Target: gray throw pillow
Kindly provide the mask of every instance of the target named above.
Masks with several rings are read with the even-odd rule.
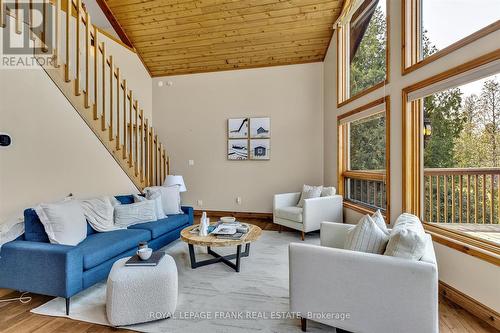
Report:
[[[317,186],[303,185],[303,188],[299,202],[296,207],[303,207],[305,199],[316,198],[320,197],[323,189],[323,186]]]

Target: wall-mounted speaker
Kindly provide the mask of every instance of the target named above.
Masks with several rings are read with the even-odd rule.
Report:
[[[11,145],[12,141],[11,137],[7,134],[3,133],[0,133],[0,147],[5,147]]]

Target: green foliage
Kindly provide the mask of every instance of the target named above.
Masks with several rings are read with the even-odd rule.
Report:
[[[378,114],[350,123],[350,170],[386,170],[385,159],[386,148],[385,115]]]
[[[424,153],[424,165],[428,168],[449,168],[454,166],[454,160],[453,156],[454,148],[454,141],[461,133],[465,120],[461,112],[461,103],[462,101],[460,89],[455,88],[428,96],[424,100],[424,118],[428,118],[431,122],[432,126],[432,134],[426,143]]]
[[[386,32],[387,28],[386,23],[385,16],[381,9],[377,6],[357,51],[352,60],[350,68],[350,95],[352,96],[383,81],[386,76]]]

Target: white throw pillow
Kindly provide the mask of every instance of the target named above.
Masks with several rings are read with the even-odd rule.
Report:
[[[173,186],[159,186],[149,187],[145,189],[146,197],[150,197],[154,195],[154,193],[159,193],[161,197],[162,205],[165,214],[169,215],[174,214],[183,214],[183,211],[181,209],[179,188],[178,184]]]
[[[162,201],[161,198],[161,194],[158,192],[154,192],[152,193],[148,192],[145,197],[134,194],[133,196],[134,198],[134,202],[139,202],[147,200],[150,200],[155,202],[155,212],[157,219],[162,219],[167,218],[163,209]]]
[[[50,243],[54,244],[69,245],[77,245],[87,237],[87,222],[82,208],[79,202],[74,200],[67,200],[62,202],[49,204],[41,204],[34,208],[48,236]]]
[[[99,232],[104,232],[116,230],[114,223],[114,215],[113,217],[114,209],[110,197],[98,197],[96,198],[92,198],[79,200],[85,215],[86,219],[93,229]]]
[[[378,210],[371,216],[376,225],[385,233],[389,236],[390,232],[387,227],[385,220],[380,210]]]
[[[355,251],[378,254],[383,254],[387,244],[389,236],[381,230],[369,215],[364,215],[355,227],[349,230],[346,239],[344,246],[345,249]]]
[[[417,261],[421,259],[425,252],[426,248],[426,235],[420,220],[415,215],[404,213],[398,217],[392,229],[385,253],[385,255],[404,258]]]
[[[322,197],[334,196],[336,193],[336,188],[334,187],[323,187],[321,194],[321,198]]]
[[[130,204],[120,205],[115,207],[115,226],[122,227],[127,227],[135,224],[153,221],[157,220],[155,211],[156,207],[154,200],[146,200],[144,201]]]
[[[303,185],[303,188],[299,202],[296,207],[303,207],[305,198],[306,199],[308,199],[320,197],[323,189],[323,186],[317,186]]]

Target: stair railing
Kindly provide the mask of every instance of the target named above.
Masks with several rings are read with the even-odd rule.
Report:
[[[45,52],[52,50],[54,68],[63,66],[64,80],[68,85],[74,82],[74,96],[83,96],[84,113],[88,112],[93,120],[100,124],[94,131],[108,132],[106,136],[114,148],[110,152],[123,168],[128,168],[133,170],[131,179],[140,190],[148,186],[161,185],[169,171],[170,162],[163,144],[159,140],[158,136],[148,120],[129,86],[122,70],[117,66],[116,59],[108,53],[106,41],[109,37],[101,33],[100,29],[91,23],[90,15],[82,5],[81,0],[42,0],[42,24],[36,28],[33,24],[34,10],[33,1],[29,0],[29,8],[21,16],[22,4],[17,0],[7,4],[5,0],[0,0],[0,27],[8,27],[6,15],[12,16],[15,20],[15,33],[22,34],[23,23],[27,26],[31,39],[41,44],[41,49]]]

